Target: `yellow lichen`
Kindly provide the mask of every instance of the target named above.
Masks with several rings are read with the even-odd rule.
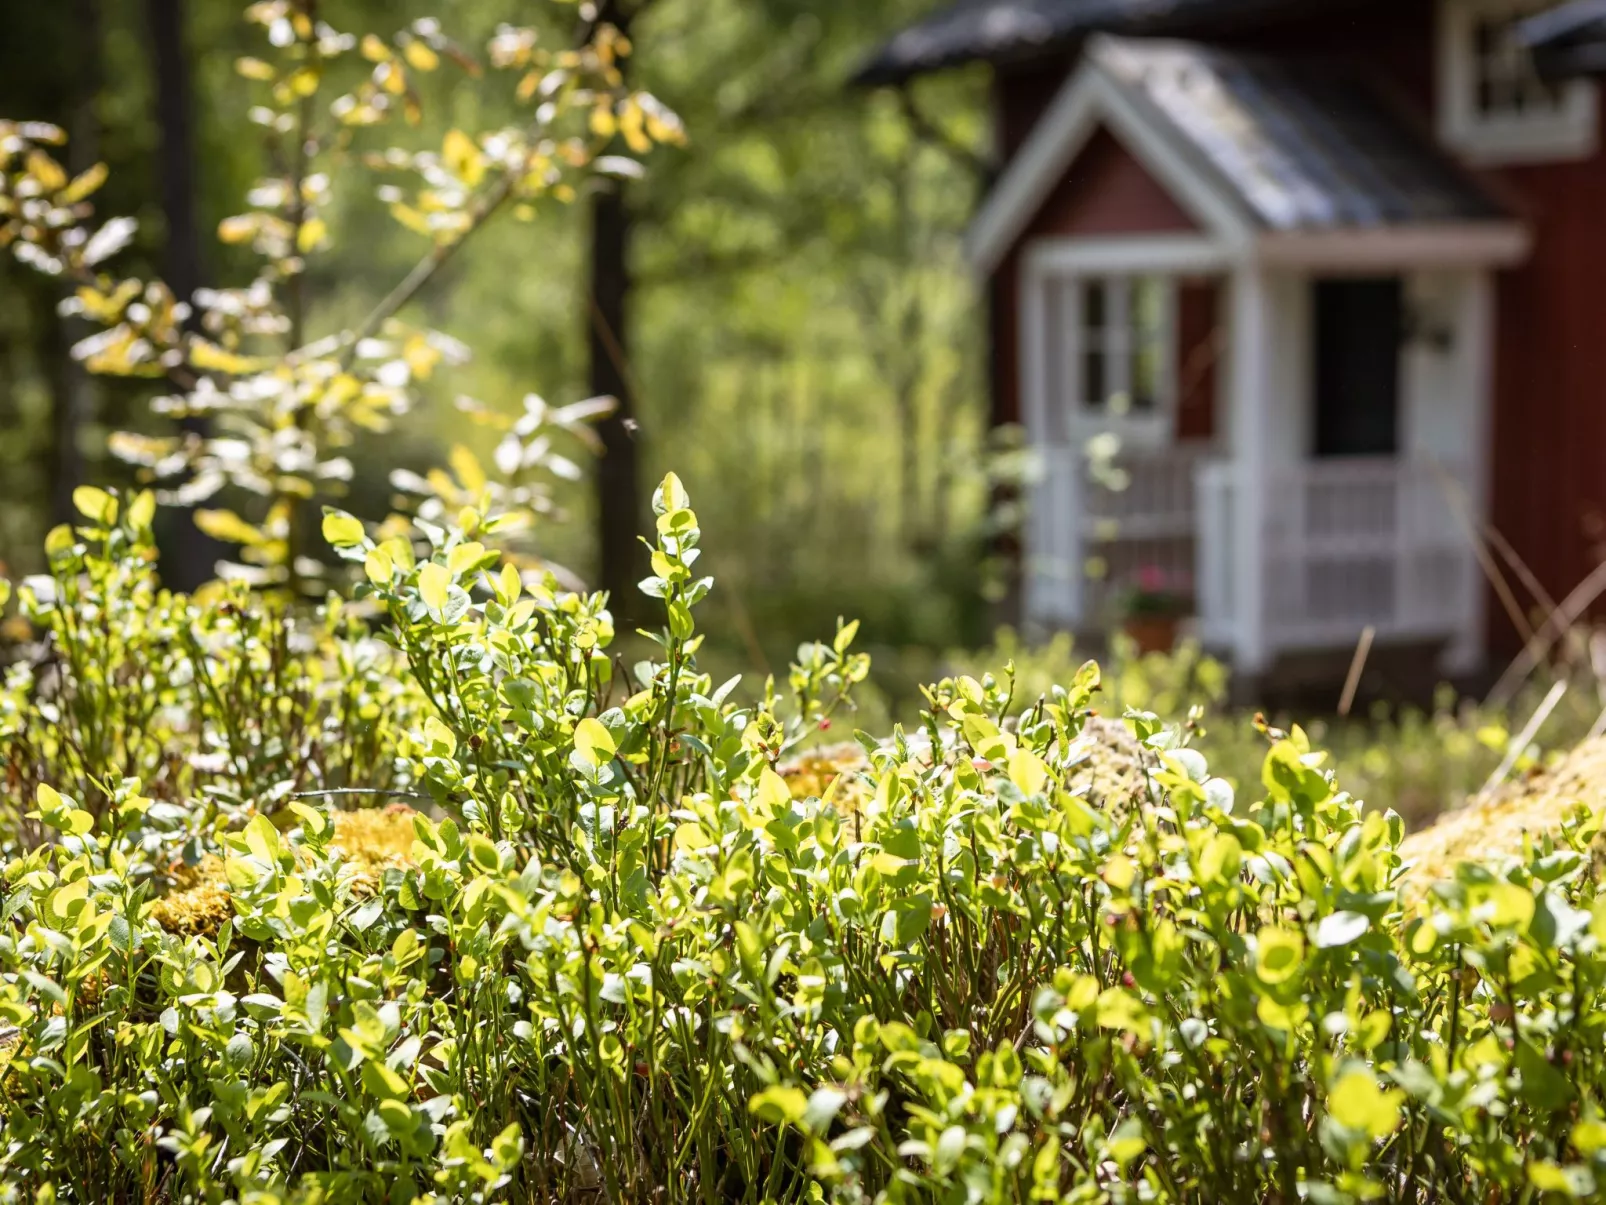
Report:
[[[1116,815],[1125,815],[1133,801],[1146,797],[1145,770],[1157,764],[1157,755],[1145,758],[1125,723],[1094,716],[1088,718],[1075,751],[1077,757],[1066,778],[1068,789]],[[864,750],[854,742],[810,750],[777,767],[796,798],[828,798],[842,815],[852,815],[875,797]],[[1004,766],[991,768],[1003,772]]]
[[[856,811],[873,796],[863,772],[868,769],[868,761],[862,748],[855,743],[845,743],[811,750],[781,765],[778,770],[795,798],[830,798],[840,813],[845,815]]]
[[[234,911],[228,892],[222,860],[213,855],[208,855],[194,867],[178,863],[168,872],[175,888],[154,902],[150,916],[167,932],[182,936],[215,934]]]
[[[341,854],[345,862],[357,871],[352,885],[359,894],[368,894],[378,888],[384,869],[412,866],[411,848],[414,841],[413,810],[400,804],[381,809],[336,813],[330,847]],[[178,936],[213,935],[235,913],[222,858],[209,854],[193,867],[177,863],[168,873],[173,888],[154,903],[151,915],[163,929]]]
[[[335,833],[330,845],[341,851],[348,861],[375,872],[394,867],[413,866],[412,847],[416,837],[413,822],[414,810],[396,803],[383,809],[336,813],[334,817]]]

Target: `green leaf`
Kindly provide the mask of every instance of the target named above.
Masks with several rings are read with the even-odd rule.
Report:
[[[500,854],[495,844],[487,838],[479,834],[471,834],[467,842],[470,858],[476,865],[488,871],[496,871],[500,866]]]
[[[322,533],[327,542],[335,548],[343,548],[361,544],[366,536],[361,521],[347,513],[326,507],[322,524]]]
[[[574,736],[574,747],[585,762],[594,767],[600,766],[613,758],[617,750],[611,733],[600,721],[592,717],[586,717],[577,724]]]
[[[409,1095],[408,1087],[405,1081],[381,1062],[374,1060],[369,1060],[363,1064],[361,1076],[364,1088],[371,1094],[379,1098],[399,1100],[404,1099]]]
[[[1533,1043],[1524,1038],[1519,1040],[1516,1051],[1516,1064],[1521,1077],[1521,1093],[1524,1098],[1544,1109],[1557,1109],[1570,1102],[1574,1096],[1574,1089],[1566,1076],[1555,1067]]]
[[[1397,1089],[1383,1089],[1369,1070],[1357,1069],[1343,1075],[1331,1089],[1328,1098],[1328,1109],[1335,1121],[1347,1128],[1364,1134],[1373,1139],[1379,1139],[1393,1132],[1399,1124],[1401,1117],[1400,1104],[1405,1095]]]
[[[443,612],[447,603],[449,588],[451,584],[451,576],[446,567],[431,561],[420,568],[418,582],[420,596],[428,609],[438,618]]]
[[[106,491],[90,486],[79,486],[73,490],[72,497],[75,508],[81,513],[98,524],[108,527],[116,522],[118,511],[118,501]]]
[[[759,1092],[751,1099],[749,1107],[751,1112],[762,1121],[778,1124],[796,1124],[803,1119],[808,1109],[809,1099],[800,1089],[786,1085],[776,1085]]]

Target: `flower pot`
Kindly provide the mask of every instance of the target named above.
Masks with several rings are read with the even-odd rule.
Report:
[[[1172,651],[1176,644],[1180,620],[1177,616],[1160,615],[1156,616],[1132,616],[1124,622],[1124,632],[1136,645],[1140,654],[1165,653]]]

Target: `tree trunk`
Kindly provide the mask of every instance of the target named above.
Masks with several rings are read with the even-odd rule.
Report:
[[[90,326],[81,319],[63,319],[47,313],[42,319],[49,332],[46,343],[46,373],[52,396],[52,424],[51,507],[53,523],[67,523],[77,518],[72,501],[73,490],[86,479],[81,439],[82,427],[94,418],[97,390],[88,372],[69,354],[72,345],[90,333]],[[67,122],[69,135],[67,168],[75,177],[93,166],[100,156],[100,125],[95,107],[102,81],[101,17],[99,0],[76,0],[73,7],[74,43],[77,59],[70,113]]]
[[[161,199],[166,228],[162,275],[178,300],[189,303],[204,280],[198,209],[198,181],[190,68],[186,49],[184,0],[145,0],[155,84],[155,111],[160,134],[159,162]],[[196,528],[191,511],[175,511],[165,575],[172,587],[189,591],[209,579],[223,548]],[[186,432],[204,437],[205,421],[191,419],[182,424]]]
[[[624,622],[638,610],[637,584],[643,573],[643,551],[639,541],[643,508],[640,493],[638,448],[634,435],[636,406],[628,369],[628,306],[632,287],[628,261],[632,219],[621,183],[597,193],[592,202],[590,388],[593,395],[614,397],[619,405],[599,428],[604,451],[596,471],[599,586],[609,592],[615,617]]]

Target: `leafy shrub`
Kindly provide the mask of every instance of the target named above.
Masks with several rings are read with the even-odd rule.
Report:
[[[1605,1174],[1606,905],[1596,899],[1586,814],[1505,864],[1466,867],[1431,889],[1406,877],[1395,849],[1402,825],[1342,792],[1297,729],[1270,748],[1257,783],[1232,791],[1176,726],[1136,711],[1125,722],[1144,771],[1124,799],[1066,787],[1111,738],[1088,716],[1101,680],[1092,664],[1031,697],[963,676],[933,685],[920,730],[872,741],[853,795],[796,798],[778,768],[869,671],[846,626],[747,707],[697,669],[698,521],[673,477],[657,492],[658,537],[645,590],[664,606],[657,654],[625,673],[612,663],[606,602],[513,570],[484,541],[499,519],[481,510],[379,540],[354,517],[329,511],[323,532],[365,583],[311,623],[237,587],[197,600],[158,591],[150,575],[149,500],[82,493],[83,524],[51,536],[51,576],[22,584],[22,607],[46,632],[39,656],[12,668],[0,706],[8,772],[0,946],[0,1173],[10,1199],[109,1201],[697,1200],[1474,1201],[1588,1197]],[[175,922],[174,897],[205,889],[227,912]],[[373,797],[389,811],[341,812]]]
[[[1489,704],[1441,686],[1431,706],[1380,703],[1363,715],[1300,717],[1313,743],[1323,747],[1347,788],[1377,809],[1398,811],[1412,830],[1424,826],[1480,793],[1509,754],[1513,779],[1546,767],[1592,732],[1601,712],[1600,682],[1590,649],[1599,638],[1580,630],[1569,634],[1546,663],[1504,703]],[[1104,664],[1101,710],[1110,715],[1132,707],[1192,722],[1192,743],[1209,757],[1213,771],[1238,788],[1257,781],[1269,741],[1294,723],[1285,713],[1257,722],[1257,712],[1230,701],[1231,671],[1191,641],[1171,652],[1140,654],[1133,642],[1117,634]],[[1013,677],[1020,697],[1031,697],[1070,677],[1080,660],[1073,640],[1064,633],[1033,647],[1004,629],[990,648],[948,654],[942,661],[949,672]],[[1536,732],[1518,749],[1513,744],[1558,681],[1568,687]]]

